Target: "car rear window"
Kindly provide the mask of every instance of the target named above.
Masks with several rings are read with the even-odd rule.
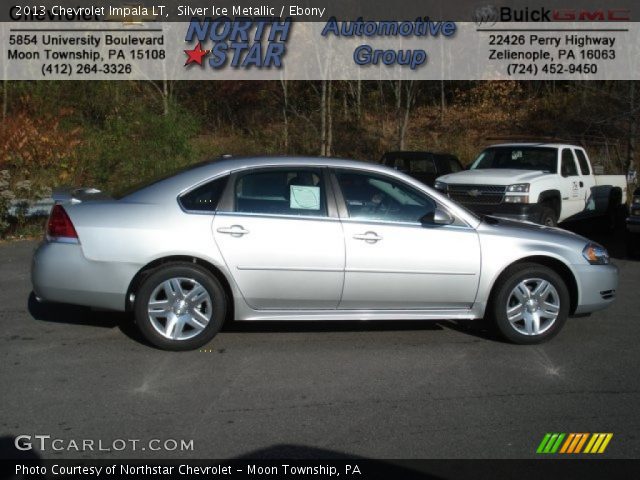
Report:
[[[577,156],[580,167],[580,168],[582,175],[590,175],[591,171],[590,173],[589,163],[584,152],[582,150],[576,149],[575,148],[575,152]]]
[[[183,195],[179,199],[180,204],[186,211],[215,211],[219,200],[226,185],[229,178],[227,174],[225,177],[215,179],[200,186]]]

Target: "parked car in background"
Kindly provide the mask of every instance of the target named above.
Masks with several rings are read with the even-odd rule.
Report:
[[[227,159],[194,167],[111,200],[90,189],[75,190],[53,207],[45,238],[33,256],[32,281],[35,294],[41,300],[134,312],[137,326],[150,343],[165,349],[182,350],[198,348],[216,336],[228,314],[241,321],[392,320],[490,319],[510,342],[529,344],[545,341],[559,332],[568,316],[604,309],[614,300],[619,274],[603,247],[573,233],[489,217],[483,220],[426,185],[396,170],[368,163],[324,158],[262,157]]]
[[[629,215],[626,223],[627,249],[629,257],[636,257],[640,256],[640,187],[634,191],[630,207],[629,208]]]
[[[568,219],[575,220],[593,217],[603,217],[609,226],[613,226],[618,218],[624,219],[624,207],[627,197],[627,184],[625,175],[596,175],[585,150],[577,145],[553,143],[511,143],[491,146],[483,150],[468,170],[439,177],[435,183],[435,187],[455,200],[477,213],[533,222],[549,226],[553,226]]]
[[[437,153],[422,151],[396,151],[385,153],[381,160],[381,164],[395,169],[409,175],[427,185],[433,187],[437,177],[451,173],[459,172],[464,169],[457,157],[453,155],[444,153]]]

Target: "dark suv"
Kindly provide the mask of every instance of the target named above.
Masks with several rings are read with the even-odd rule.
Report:
[[[449,154],[418,151],[396,151],[385,153],[382,158],[381,163],[385,165],[407,174],[428,185],[433,187],[436,178],[443,175],[460,171],[464,169],[456,156]]]
[[[629,216],[627,219],[627,245],[628,255],[631,257],[635,257],[640,255],[640,187],[634,191],[629,212]]]

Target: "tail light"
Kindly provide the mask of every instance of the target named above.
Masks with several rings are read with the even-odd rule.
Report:
[[[50,215],[47,227],[47,236],[49,240],[76,243],[78,242],[78,235],[72,222],[65,210],[60,204],[55,204]]]

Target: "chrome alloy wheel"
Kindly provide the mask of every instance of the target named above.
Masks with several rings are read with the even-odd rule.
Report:
[[[551,328],[558,317],[560,310],[560,297],[555,287],[547,280],[539,278],[524,279],[517,284],[508,297],[506,307],[507,318],[514,329],[521,334],[533,336],[542,334]]]
[[[171,278],[158,285],[152,292],[147,306],[148,316],[151,324],[156,331],[165,338],[175,340],[187,340],[195,337],[206,328],[212,317],[213,308],[211,296],[205,288],[195,279],[180,277],[178,278]]]

